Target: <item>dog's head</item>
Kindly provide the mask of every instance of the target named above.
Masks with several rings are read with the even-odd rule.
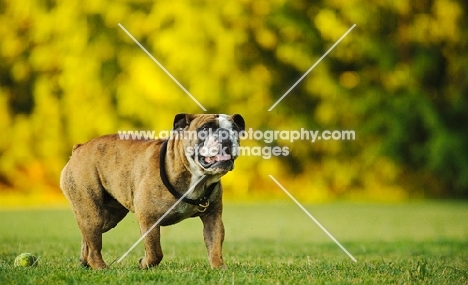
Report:
[[[204,174],[223,174],[234,169],[234,162],[238,155],[239,139],[239,133],[245,130],[245,122],[241,115],[235,114],[230,116],[222,114],[177,114],[174,119],[173,130],[178,137],[184,141],[185,154],[191,166],[195,166]]]

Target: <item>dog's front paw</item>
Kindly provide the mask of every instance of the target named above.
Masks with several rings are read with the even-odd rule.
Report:
[[[143,258],[143,257],[139,259],[138,264],[139,268],[142,269],[149,269],[150,267],[146,261],[146,258]]]
[[[80,262],[81,267],[89,269],[87,268],[91,268],[91,267],[87,261],[83,259],[81,259]]]
[[[148,262],[148,261],[147,257],[142,257],[141,259],[140,257],[138,264],[140,269],[150,269],[150,268],[158,265],[160,263],[158,262]]]
[[[218,267],[214,269],[221,270],[226,270],[229,268],[224,264],[223,264],[219,267]]]
[[[222,262],[221,263],[213,264],[211,266],[212,269],[219,270],[226,270],[228,269],[226,265]]]

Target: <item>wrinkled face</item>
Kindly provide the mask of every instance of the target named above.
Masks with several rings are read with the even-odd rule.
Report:
[[[191,165],[195,165],[205,174],[223,174],[234,169],[234,160],[238,157],[239,137],[239,132],[245,130],[245,124],[242,116],[236,114],[231,116],[222,114],[216,115],[196,115],[180,114],[176,116],[174,127],[175,130],[183,128],[185,135],[189,135],[188,140],[186,136],[184,145],[186,148],[186,156]],[[183,125],[188,123],[184,129]]]

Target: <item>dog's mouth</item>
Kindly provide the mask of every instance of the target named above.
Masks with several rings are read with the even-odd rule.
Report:
[[[209,129],[202,129],[200,134],[203,139],[201,139],[198,145],[197,160],[200,165],[205,171],[213,173],[221,173],[233,170],[234,168],[234,161],[237,156],[237,138],[233,136],[230,130],[224,128],[220,128],[215,130]]]
[[[218,154],[219,155],[205,157],[201,156],[201,161],[204,165],[205,166],[209,166],[219,162],[230,160],[232,156],[227,154],[226,155],[222,155]]]
[[[205,171],[216,172],[225,172],[233,170],[234,166],[234,161],[236,157],[235,153],[233,151],[235,148],[232,138],[228,136],[223,137],[217,132],[213,135],[208,137],[200,142],[198,146],[198,155],[197,159],[200,165]]]
[[[216,154],[218,155],[210,156],[205,156],[199,155],[199,162],[204,169],[207,170],[213,170],[230,171],[233,169],[234,165],[234,159],[232,155],[228,154]]]

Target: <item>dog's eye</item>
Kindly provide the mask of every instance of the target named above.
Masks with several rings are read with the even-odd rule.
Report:
[[[216,127],[212,124],[207,124],[203,125],[200,129],[203,131],[214,131],[212,130]]]

